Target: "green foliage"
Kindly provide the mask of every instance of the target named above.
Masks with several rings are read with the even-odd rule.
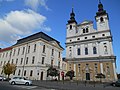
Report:
[[[70,80],[72,80],[74,76],[74,71],[72,70],[70,71],[68,71],[65,76],[69,76],[70,78]]]
[[[11,74],[16,70],[16,66],[14,64],[10,64],[9,62],[3,66],[3,71],[6,76],[7,74],[9,79],[10,74]]]
[[[47,76],[51,75],[49,76],[55,76],[55,77],[59,75],[59,71],[55,68],[52,67],[48,68],[47,72]]]

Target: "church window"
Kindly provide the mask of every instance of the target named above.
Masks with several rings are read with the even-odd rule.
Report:
[[[85,51],[85,55],[88,55],[88,48],[86,46]]]
[[[87,37],[84,38],[87,39]]]
[[[80,38],[77,38],[77,40],[80,40]]]
[[[70,29],[72,29],[72,25],[70,25]]]
[[[90,32],[89,31],[87,27],[86,29],[86,33]]]
[[[85,29],[83,29],[83,33],[85,33]]]
[[[77,54],[80,55],[80,48],[77,49]]]
[[[95,38],[95,36],[92,36],[92,38]]]
[[[97,54],[97,50],[96,47],[93,47],[93,54]]]
[[[105,36],[105,34],[102,34],[102,36]]]
[[[108,54],[107,46],[104,46],[104,54]]]
[[[100,22],[103,22],[104,20],[102,16],[100,19]]]

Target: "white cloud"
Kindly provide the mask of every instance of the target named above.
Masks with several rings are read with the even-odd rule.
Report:
[[[37,10],[39,6],[43,6],[46,10],[50,10],[46,4],[46,0],[25,0],[25,5],[31,8],[36,11]]]
[[[38,29],[42,30],[51,31],[50,27],[46,27],[48,26],[44,25],[44,21],[45,22],[47,18],[46,17],[35,12],[31,10],[23,10],[21,11],[12,11],[5,16],[4,18],[0,19],[0,42],[10,43],[11,44],[15,43],[17,39],[18,39],[22,36],[30,34],[35,30]]]
[[[5,1],[10,2],[15,0],[0,0],[0,2]]]

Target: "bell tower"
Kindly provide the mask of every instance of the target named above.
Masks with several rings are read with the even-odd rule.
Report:
[[[95,18],[97,25],[97,29],[98,31],[109,30],[110,29],[109,26],[109,20],[108,13],[107,13],[105,9],[104,11],[103,5],[100,0],[99,1],[98,8],[98,12],[96,14]]]
[[[70,19],[68,21],[67,26],[66,24],[67,30],[67,37],[70,37],[75,35],[77,23],[75,19],[75,14],[73,9],[72,7],[72,12],[70,14]]]

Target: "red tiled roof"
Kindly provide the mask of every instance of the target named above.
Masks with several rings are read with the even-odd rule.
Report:
[[[6,48],[0,49],[0,52],[7,51],[12,49],[12,47],[10,47]]]

